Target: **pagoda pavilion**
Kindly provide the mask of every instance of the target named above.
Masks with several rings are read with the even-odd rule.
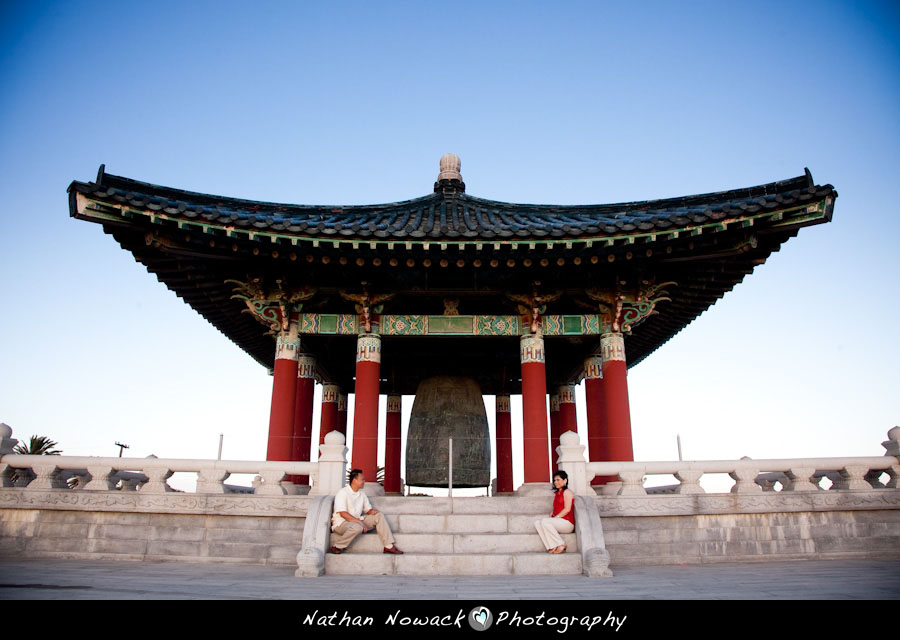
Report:
[[[509,395],[522,394],[524,489],[550,480],[551,455],[561,432],[577,428],[573,386],[584,380],[589,460],[634,460],[626,373],[707,309],[804,227],[830,221],[837,193],[831,185],[816,186],[810,174],[743,189],[649,201],[591,205],[533,205],[494,201],[467,195],[457,155],[446,154],[431,194],[405,201],[363,206],[333,206],[278,204],[190,192],[107,174],[102,165],[94,182],[73,181],[68,190],[71,217],[97,223],[150,272],[274,376],[267,449],[267,460],[310,460],[315,383],[322,383],[320,437],[335,429],[346,432],[346,397],[355,394],[351,463],[375,479],[379,437],[385,445],[385,492],[400,492],[400,397],[416,394],[425,380],[471,380],[484,395],[496,395],[496,440],[497,492],[513,492]],[[452,455],[466,486],[465,474],[472,451],[464,445]],[[386,433],[378,434],[379,396],[386,395]]]

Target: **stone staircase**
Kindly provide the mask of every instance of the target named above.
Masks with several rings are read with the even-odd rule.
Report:
[[[547,497],[436,498],[430,497],[370,497],[373,506],[384,513],[390,525],[398,547],[404,551],[404,555],[385,554],[375,531],[360,535],[341,555],[327,554],[325,560],[325,575],[579,575],[583,572],[582,558],[575,533],[563,536],[567,546],[567,553],[554,555],[547,553],[543,547],[533,524],[536,519],[549,515],[553,494],[548,490]]]

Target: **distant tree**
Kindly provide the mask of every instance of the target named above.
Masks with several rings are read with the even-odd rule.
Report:
[[[383,485],[384,483],[384,479],[385,467],[377,467],[376,474],[376,483]],[[350,474],[353,469],[347,469],[347,474],[346,481],[348,485],[350,481]]]
[[[35,436],[31,436],[29,444],[27,446],[23,443],[19,443],[13,450],[14,454],[33,455],[60,455],[63,451],[54,449],[59,444],[45,436]]]

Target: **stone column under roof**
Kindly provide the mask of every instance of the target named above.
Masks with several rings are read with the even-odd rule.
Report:
[[[388,395],[387,400],[384,458],[384,486],[385,492],[399,494],[401,490],[401,452],[402,396],[398,395]]]
[[[554,474],[557,470],[556,458],[554,454],[555,448],[559,445],[560,427],[560,398],[558,392],[553,392],[549,398],[549,429],[551,469]]]
[[[325,437],[330,431],[339,430],[339,417],[338,412],[340,389],[339,385],[329,384],[324,384],[322,390],[322,394],[320,416],[320,445],[325,444]]]
[[[546,492],[547,484],[550,480],[550,467],[547,410],[547,392],[544,341],[542,336],[538,333],[520,337],[520,352],[522,385],[523,429],[524,484],[518,490],[518,494],[525,495],[538,491]]]
[[[313,402],[314,398],[316,362],[314,357],[306,354],[298,356],[297,385],[293,431],[292,454],[292,461],[309,461],[312,441]],[[295,484],[308,485],[309,481],[309,476],[296,476],[291,479]]]
[[[627,369],[625,356],[624,337],[621,333],[609,333],[601,336],[601,350],[606,421],[607,429],[606,439],[609,461],[634,461],[633,451],[627,378]]]
[[[376,334],[360,334],[357,340],[355,401],[354,412],[354,429],[352,449],[352,466],[363,471],[367,481],[375,485],[377,470],[379,395],[381,352],[381,337]]]
[[[556,449],[561,443],[560,438],[562,434],[568,431],[572,431],[577,432],[577,414],[575,400],[575,385],[563,385],[558,388],[559,406],[559,418],[558,431],[551,445],[551,455],[554,471],[557,471],[556,458]]]
[[[603,371],[603,361],[601,356],[597,355],[585,359],[584,366],[584,375],[588,454],[588,460],[593,461],[610,461],[608,449],[608,436],[606,424],[606,419]],[[596,476],[590,483],[596,485],[604,484],[604,479]]]
[[[514,492],[513,481],[513,469],[510,395],[496,395],[496,418],[495,422],[497,483],[496,493],[510,493]]]
[[[283,461],[291,460],[297,381],[298,358],[300,343],[296,322],[290,322],[287,330],[281,330],[276,341],[276,354],[273,375],[273,388],[271,404],[269,430],[266,460]]]

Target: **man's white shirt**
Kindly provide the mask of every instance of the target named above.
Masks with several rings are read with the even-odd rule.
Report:
[[[332,519],[332,531],[346,521],[339,513],[343,511],[348,513],[357,518],[362,519],[364,513],[373,508],[367,496],[362,490],[358,491],[354,491],[348,484],[335,494],[334,509]]]

